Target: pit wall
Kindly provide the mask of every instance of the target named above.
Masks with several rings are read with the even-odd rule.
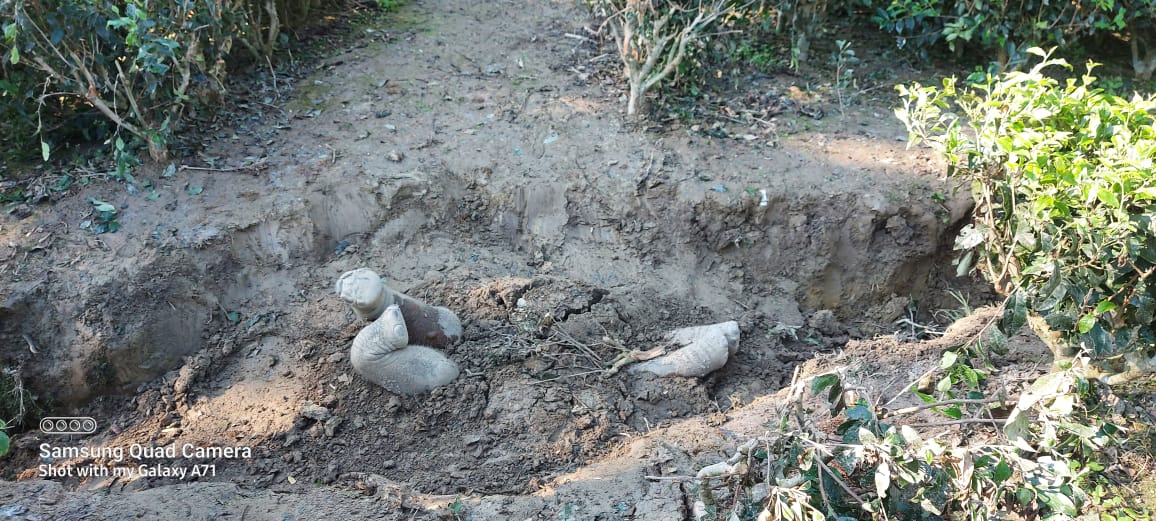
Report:
[[[416,171],[403,174],[375,174],[362,172],[313,189],[304,197],[279,204],[252,222],[178,231],[173,242],[163,243],[128,267],[77,293],[75,281],[47,279],[12,290],[0,305],[0,337],[5,365],[18,368],[30,387],[64,405],[77,405],[99,395],[131,393],[138,386],[180,367],[182,361],[212,345],[236,308],[256,298],[271,307],[304,293],[321,299],[332,291],[325,282],[303,287],[304,273],[371,242],[408,243],[435,236],[470,251],[503,250],[518,252],[534,270],[551,266],[568,276],[621,292],[653,286],[676,298],[721,302],[751,297],[777,303],[765,306],[783,323],[798,325],[809,310],[830,309],[842,318],[887,322],[904,312],[906,299],[927,296],[939,271],[934,261],[968,211],[966,201],[939,205],[918,193],[805,193],[738,191],[719,192],[692,180],[618,192],[592,191],[588,180],[576,174],[563,179],[506,186],[477,182],[478,172]],[[37,346],[38,354],[30,355],[24,336]]]

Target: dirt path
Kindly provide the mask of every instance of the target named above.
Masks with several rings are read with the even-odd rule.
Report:
[[[89,414],[101,423],[95,435],[71,440],[29,432],[11,457],[9,469],[35,479],[39,444],[114,447],[142,446],[251,447],[250,457],[207,459],[216,475],[199,478],[75,478],[0,483],[5,513],[28,519],[167,517],[269,519],[453,517],[460,507],[477,519],[683,519],[686,508],[682,481],[647,481],[645,475],[684,475],[724,457],[743,436],[757,435],[773,410],[767,397],[789,382],[794,366],[856,338],[883,332],[918,299],[926,312],[944,292],[936,256],[967,208],[960,200],[940,205],[929,196],[941,186],[926,156],[904,150],[903,131],[882,106],[867,104],[818,120],[790,113],[757,128],[732,128],[727,139],[675,124],[660,132],[632,128],[621,121],[621,85],[599,67],[605,51],[585,37],[589,18],[578,2],[460,2],[410,1],[386,27],[366,27],[366,42],[328,60],[320,72],[298,84],[282,116],[230,130],[206,150],[217,170],[181,169],[172,177],[152,176],[159,189],[155,199],[98,183],[24,221],[5,222],[0,242],[13,248],[0,274],[1,354],[41,393],[59,400],[61,413]],[[466,341],[448,350],[465,376],[427,396],[396,397],[353,375],[347,361],[348,344],[361,325],[331,291],[338,274],[365,265],[383,273],[393,287],[456,310],[465,319]],[[734,319],[741,324],[740,352],[726,368],[701,380],[598,375],[621,345],[649,348],[672,328]],[[89,210],[88,196],[118,205],[122,231],[97,236],[77,227]],[[114,464],[99,457],[71,460],[73,465]],[[155,461],[172,467],[190,464],[179,456]],[[785,89],[781,79],[751,89]],[[319,404],[326,413],[302,413]]]

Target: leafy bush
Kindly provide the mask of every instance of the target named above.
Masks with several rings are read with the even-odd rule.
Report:
[[[970,86],[960,86],[955,79],[945,79],[941,87],[899,86],[904,105],[895,112],[909,129],[911,143],[926,142],[946,157],[950,175],[969,183],[976,202],[973,225],[965,226],[956,242],[961,273],[975,265],[997,289],[1008,296],[1007,333],[1021,326],[1030,310],[1034,328],[1050,341],[1058,359],[1070,358],[1082,350],[1092,358],[1091,374],[1115,382],[1156,369],[1151,352],[1156,341],[1156,283],[1147,280],[1156,269],[1156,130],[1153,126],[1156,98],[1136,96],[1129,100],[1110,95],[1095,87],[1091,73],[1061,83],[1043,73],[1048,67],[1070,69],[1069,65],[1037,48],[1029,51],[1044,59],[1029,71],[982,78]]]
[[[285,38],[281,30],[307,22],[323,0],[0,0],[0,27],[4,32],[0,48],[6,80],[0,84],[0,115],[14,115],[25,124],[7,123],[23,137],[30,130],[39,136],[41,156],[47,161],[53,147],[50,129],[61,127],[44,117],[84,115],[92,110],[145,143],[154,160],[166,157],[169,134],[189,107],[196,104],[211,105],[225,95],[224,80],[237,55],[235,47],[248,50],[248,58],[263,61],[269,58],[278,43]]]
[[[885,398],[866,399],[856,395],[856,386],[845,374],[831,373],[815,376],[810,383],[811,394],[825,397],[833,416],[841,416],[835,432],[837,443],[815,434],[818,422],[804,404],[806,380],[795,384],[777,427],[771,426],[768,434],[741,445],[730,460],[702,468],[696,475],[695,519],[737,519],[821,521],[828,519],[1005,519],[1028,515],[1045,519],[1068,519],[1106,504],[1104,490],[1098,487],[1106,456],[1120,445],[1120,427],[1097,417],[1105,411],[1096,388],[1072,370],[1045,375],[1016,397],[987,397],[968,384],[964,389],[942,389],[943,398],[921,395],[925,404],[891,411],[879,406]],[[975,371],[964,352],[981,350],[975,338],[960,349],[946,351],[940,369],[949,387],[954,387],[948,375]],[[962,439],[942,434],[945,426],[970,423],[973,432]],[[730,518],[715,491],[749,489],[746,494],[731,495]],[[941,421],[912,421],[914,413],[936,410],[947,418]],[[994,412],[1011,408],[1010,416],[1003,421]],[[754,494],[755,483],[762,484],[763,494]],[[969,398],[946,398],[958,392]]]
[[[623,64],[623,73],[629,88],[627,115],[634,118],[641,115],[647,91],[676,72],[682,62],[695,52],[703,41],[710,37],[707,32],[719,19],[739,15],[745,6],[731,0],[590,0],[589,5],[596,15],[604,17],[610,29],[617,52]]]
[[[886,6],[877,8],[875,20],[881,28],[896,35],[900,47],[908,45],[922,49],[943,42],[954,51],[962,50],[962,46],[970,43],[987,50],[994,50],[1000,65],[1017,64],[1025,58],[1024,51],[1030,47],[1044,45],[1067,45],[1079,37],[1099,31],[1121,31],[1145,9],[1151,10],[1152,0],[1121,1],[1109,0],[1079,0],[1068,2],[1055,2],[1048,0],[1027,0],[1020,2],[994,2],[982,0],[891,0]]]

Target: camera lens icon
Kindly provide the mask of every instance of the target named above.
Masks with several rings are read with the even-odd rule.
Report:
[[[46,434],[90,434],[96,431],[97,425],[96,421],[90,417],[49,417],[41,420],[40,425],[40,430]]]

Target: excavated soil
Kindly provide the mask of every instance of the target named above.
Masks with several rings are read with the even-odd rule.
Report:
[[[410,2],[379,26],[359,28],[366,36],[294,85],[294,95],[247,124],[225,131],[168,178],[159,164],[137,173],[158,186],[155,200],[113,183],[94,183],[24,219],[0,223],[0,356],[57,416],[88,415],[99,423],[93,435],[60,436],[31,429],[16,436],[0,487],[3,514],[20,519],[216,518],[261,519],[389,518],[556,519],[685,519],[685,483],[645,479],[647,475],[692,475],[696,466],[724,459],[738,442],[776,421],[781,392],[801,363],[813,370],[853,360],[884,389],[896,390],[937,363],[942,346],[865,340],[906,328],[897,318],[928,323],[934,310],[954,306],[945,289],[977,285],[945,276],[947,249],[969,206],[963,197],[938,203],[931,193],[949,193],[927,151],[905,150],[903,128],[888,116],[887,101],[868,100],[817,120],[803,112],[782,114],[763,126],[709,132],[671,122],[658,131],[627,124],[621,115],[623,85],[607,72],[605,50],[587,36],[591,20],[578,1]],[[463,375],[448,386],[414,397],[395,396],[353,374],[348,361],[348,345],[363,325],[332,292],[339,274],[360,267],[376,269],[394,289],[457,311],[465,325],[464,341],[445,350]],[[662,378],[604,371],[622,350],[654,348],[672,328],[729,321],[741,324],[740,351],[724,368],[704,378]],[[44,476],[41,465],[115,468],[140,463],[107,457],[43,457],[43,447],[247,447],[241,457],[160,457],[147,463],[171,467],[213,465],[212,476]],[[100,236],[79,227],[91,209],[90,197],[116,204],[122,230]],[[791,76],[751,81],[750,90],[791,95]],[[1028,374],[1049,357],[1037,348],[1006,364]]]

